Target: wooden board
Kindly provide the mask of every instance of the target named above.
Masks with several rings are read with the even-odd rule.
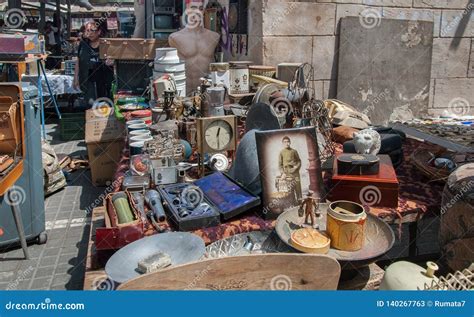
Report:
[[[431,60],[433,40],[433,22],[373,18],[371,21],[357,17],[346,17],[341,19],[340,26],[339,58],[337,88],[337,98],[353,106],[358,110],[369,116],[373,124],[386,124],[390,118],[412,113],[416,119],[428,111],[431,70]]]
[[[322,255],[296,254],[265,254],[263,255],[250,255],[207,260],[167,269],[139,277],[123,284],[117,289],[121,290],[235,290],[336,290],[341,272],[339,263],[331,257]]]
[[[97,279],[104,280],[108,277],[105,272],[104,266],[99,265],[97,259],[97,251],[95,247],[95,232],[97,227],[102,227],[105,225],[104,216],[106,211],[105,207],[98,207],[93,209],[91,219],[91,227],[89,236],[88,247],[86,258],[86,265],[85,272],[83,290],[95,290],[97,286]]]
[[[119,60],[153,60],[155,57],[155,52],[156,48],[168,46],[166,41],[162,41],[154,39],[142,39],[120,38],[105,38],[100,40],[100,58],[109,58]]]

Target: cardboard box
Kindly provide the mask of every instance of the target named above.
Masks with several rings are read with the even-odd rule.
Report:
[[[86,110],[85,120],[88,122],[95,120],[100,120],[109,119],[109,117],[114,115],[114,109],[111,107],[105,106],[105,107],[97,109],[92,109]]]
[[[120,122],[112,115],[105,117],[99,117],[95,116],[92,110],[87,110],[86,115],[85,140],[87,145],[92,181],[95,186],[104,186],[113,181],[117,166],[120,161],[122,152],[124,145],[124,133],[125,129],[124,124]]]

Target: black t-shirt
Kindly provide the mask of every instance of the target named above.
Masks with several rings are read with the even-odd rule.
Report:
[[[88,76],[88,80],[94,82],[101,81],[106,76],[110,75],[111,68],[104,63],[104,61],[100,60],[99,51],[99,47],[95,48],[91,46],[85,41],[81,41],[78,50],[78,59],[84,59],[84,58],[88,60],[88,68],[87,72]]]

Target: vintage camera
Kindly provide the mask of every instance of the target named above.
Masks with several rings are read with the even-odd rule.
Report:
[[[152,174],[152,178],[155,185],[162,185],[173,184],[178,182],[178,170],[173,157],[169,156],[159,158],[151,160]]]

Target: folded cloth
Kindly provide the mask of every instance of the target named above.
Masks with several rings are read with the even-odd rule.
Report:
[[[343,144],[347,141],[349,141],[353,139],[353,134],[359,131],[360,130],[351,127],[345,126],[338,126],[340,127],[333,128],[333,141],[337,142],[338,143]]]

